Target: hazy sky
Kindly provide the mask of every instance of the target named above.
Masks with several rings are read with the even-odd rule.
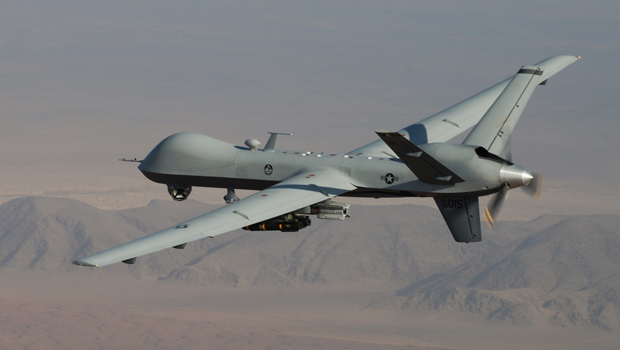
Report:
[[[399,129],[458,102],[515,73],[519,67],[558,54],[582,55],[582,59],[536,90],[513,136],[514,160],[533,170],[544,170],[546,181],[585,180],[618,189],[620,165],[618,133],[620,129],[620,1],[522,1],[506,3],[494,1],[213,1],[172,2],[170,1],[0,1],[0,156],[4,180],[0,194],[55,188],[132,186],[146,181],[132,165],[117,163],[119,157],[144,157],[164,136],[181,131],[196,131],[241,145],[248,137],[266,141],[268,131],[292,132],[294,136],[280,138],[277,147],[285,149],[344,152],[377,139],[374,129]]]

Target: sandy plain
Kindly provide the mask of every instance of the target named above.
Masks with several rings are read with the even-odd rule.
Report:
[[[5,271],[1,274],[0,297],[0,349],[170,349],[490,349],[583,349],[588,348],[615,349],[620,339],[620,334],[590,328],[520,327],[501,325],[473,317],[448,317],[430,313],[417,314],[368,308],[372,301],[391,295],[393,291],[381,290],[375,286],[372,291],[357,289],[227,288],[176,285],[155,280],[137,280],[126,278],[98,278],[95,274],[90,277],[77,279],[69,274],[22,273]]]

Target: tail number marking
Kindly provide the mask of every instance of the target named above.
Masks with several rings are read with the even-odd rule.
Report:
[[[443,198],[441,203],[443,208],[460,209],[464,208],[464,203],[463,199],[445,198]]]

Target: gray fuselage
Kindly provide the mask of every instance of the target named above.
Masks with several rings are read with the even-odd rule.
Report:
[[[262,190],[278,183],[302,171],[310,169],[336,169],[349,178],[351,183],[358,189],[344,195],[367,197],[431,197],[460,195],[479,196],[497,192],[500,186],[499,173],[503,163],[495,159],[481,157],[475,153],[475,147],[456,144],[430,144],[419,146],[465,180],[460,183],[444,185],[428,184],[419,180],[400,159],[387,156],[381,157],[359,154],[339,154],[285,151],[253,151],[246,147],[237,146],[198,133],[179,133],[170,136],[158,144],[141,163],[138,167],[147,178],[157,183],[187,186],[229,188],[252,190]]]

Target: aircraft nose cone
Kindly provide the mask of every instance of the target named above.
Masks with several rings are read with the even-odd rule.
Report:
[[[526,186],[531,182],[534,177],[530,171],[520,166],[515,164],[509,165],[506,164],[501,167],[499,177],[500,183],[503,184],[507,183],[511,188]]]
[[[524,170],[522,174],[522,181],[525,186],[529,185],[532,180],[534,177],[529,170],[525,169]]]

